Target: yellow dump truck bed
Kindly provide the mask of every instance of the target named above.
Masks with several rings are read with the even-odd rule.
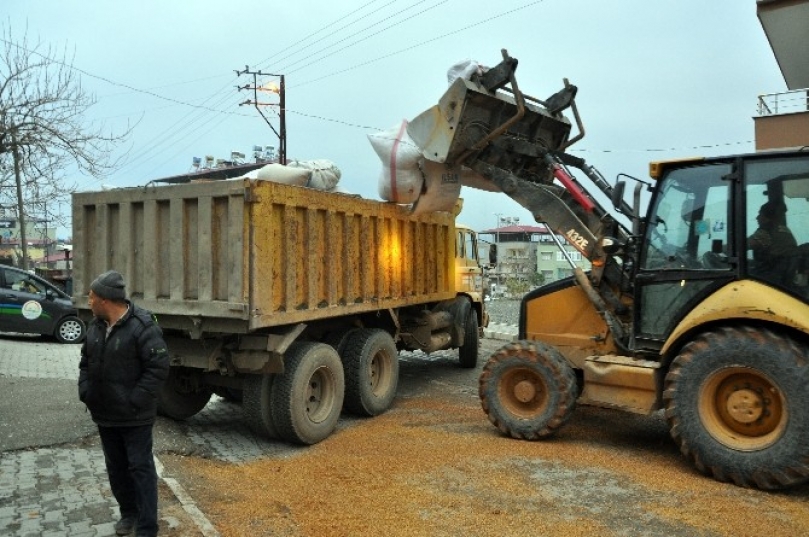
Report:
[[[90,282],[103,271],[114,268],[124,274],[128,293],[136,303],[158,314],[162,326],[200,332],[224,332],[245,333],[266,327],[454,298],[454,215],[443,212],[409,217],[405,208],[392,204],[261,180],[234,179],[165,186],[150,186],[73,194],[74,283],[73,294],[78,307],[86,310]]]

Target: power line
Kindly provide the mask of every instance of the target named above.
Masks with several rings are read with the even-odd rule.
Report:
[[[303,86],[328,78],[354,70],[400,54],[449,37],[492,21],[525,9],[543,2],[545,0],[536,0],[527,4],[482,20],[453,31],[444,32],[439,36],[415,44],[361,63],[356,64],[347,68],[327,74],[317,78],[293,85],[292,88]]]
[[[305,68],[355,45],[391,29],[411,19],[419,16],[439,6],[448,2],[450,0],[443,0],[432,6],[386,27],[374,33],[357,40],[350,44],[293,70],[289,70],[294,66],[323,52],[330,49],[383,23],[424,3],[429,0],[420,0],[395,13],[375,22],[348,36],[318,50],[309,55],[297,60],[291,64],[277,69],[286,73],[291,74]]]
[[[374,3],[379,0],[372,0],[359,8],[325,26],[269,57],[256,64],[259,65],[269,65],[270,60],[282,53],[300,44],[331,27],[354,14],[362,10],[369,5]],[[392,0],[370,13],[335,30],[333,35],[350,26],[378,12],[391,4],[395,3],[396,0]],[[312,43],[298,50],[287,55],[276,61],[282,61],[331,36],[327,36]]]

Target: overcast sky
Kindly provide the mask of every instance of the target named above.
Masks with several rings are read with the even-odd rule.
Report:
[[[254,1],[76,0],[3,0],[4,23],[18,39],[27,31],[29,42],[39,40],[75,54],[74,65],[83,71],[82,84],[99,98],[88,119],[116,129],[136,124],[128,149],[128,161],[118,172],[101,180],[76,176],[81,190],[95,190],[104,185],[131,186],[190,171],[193,157],[229,158],[232,149],[250,154],[254,145],[278,145],[275,135],[252,107],[238,105],[252,96],[235,88],[253,81],[234,72],[248,67],[286,75],[288,158],[330,159],[342,170],[342,188],[375,199],[381,164],[366,136],[412,118],[436,103],[447,87],[446,70],[457,61],[470,58],[491,66],[499,62],[503,48],[520,61],[516,76],[523,92],[543,99],[561,88],[565,77],[580,88],[577,101],[588,134],[571,152],[586,159],[612,181],[619,172],[646,178],[649,160],[753,151],[753,122],[758,94],[785,91],[785,84],[756,15],[755,0],[496,0],[340,0]],[[479,230],[496,226],[496,212],[532,223],[530,214],[504,195],[464,189],[465,206],[459,220]]]

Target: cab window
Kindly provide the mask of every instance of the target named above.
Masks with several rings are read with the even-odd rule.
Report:
[[[745,244],[748,272],[751,277],[805,295],[809,289],[809,158],[794,159],[781,159],[756,160],[746,163],[745,170]]]

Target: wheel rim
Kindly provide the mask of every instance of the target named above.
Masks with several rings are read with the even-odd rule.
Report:
[[[533,370],[526,368],[516,368],[504,373],[498,386],[499,398],[505,410],[521,418],[531,418],[544,412],[548,408],[550,391],[544,378]]]
[[[381,350],[373,355],[369,363],[368,376],[371,389],[374,396],[379,397],[383,396],[387,391],[391,376],[391,359],[385,351]]]
[[[82,325],[77,321],[71,320],[69,321],[65,321],[59,328],[59,333],[63,340],[72,342],[76,340],[81,337],[82,331]]]
[[[306,412],[309,419],[315,423],[320,423],[324,421],[328,418],[335,403],[336,392],[335,381],[328,367],[320,367],[314,371],[309,381],[308,388],[306,395]]]
[[[787,411],[784,399],[778,386],[763,374],[750,368],[734,367],[717,371],[707,379],[700,391],[699,400],[699,408],[700,418],[710,435],[725,446],[742,451],[753,451],[763,449],[775,443],[786,429]]]

